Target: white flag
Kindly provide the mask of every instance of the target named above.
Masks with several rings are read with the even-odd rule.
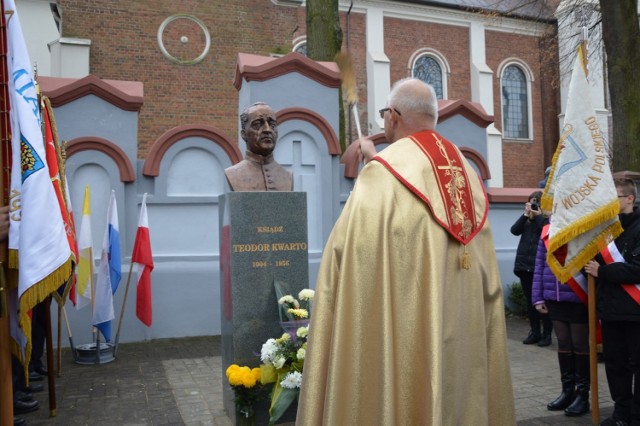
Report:
[[[618,220],[619,204],[609,164],[609,158],[606,142],[596,119],[595,111],[591,103],[582,46],[580,45],[570,83],[565,117],[557,150],[554,156],[552,167],[542,200],[542,209],[552,211],[547,261],[552,271],[561,282],[566,282],[575,274],[606,245],[607,241],[616,237],[623,231]]]
[[[47,165],[44,141],[42,133],[39,103],[31,65],[14,0],[4,0],[5,12],[13,12],[6,15],[7,27],[9,85],[12,162],[11,167],[9,257],[9,268],[18,269],[18,288],[19,324],[24,336],[13,336],[22,348],[23,361],[30,356],[31,321],[28,312],[65,282],[72,274],[72,255],[66,234],[65,227]],[[26,344],[22,344],[26,336]]]

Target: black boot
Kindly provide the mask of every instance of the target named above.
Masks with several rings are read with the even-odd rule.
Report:
[[[541,338],[538,343],[538,345],[539,347],[543,347],[550,346],[552,342],[551,335],[550,333],[543,333],[542,337]]]
[[[526,339],[524,339],[522,343],[526,345],[529,345],[537,343],[540,341],[541,336],[539,330],[537,333],[532,330],[531,330],[528,335]]]
[[[546,314],[543,318],[543,329],[542,336],[539,342],[537,346],[544,347],[551,345],[552,340],[551,335],[553,330],[551,321]]]
[[[576,393],[576,397],[569,407],[565,408],[565,415],[570,416],[579,416],[589,412],[590,407],[589,402],[590,378],[589,354],[574,354],[575,360],[575,371]]]
[[[553,401],[548,404],[547,405],[548,410],[555,411],[563,410],[569,406],[573,400],[575,395],[574,370],[574,358],[573,353],[564,353],[558,352],[558,358],[561,375],[562,391],[560,395]]]

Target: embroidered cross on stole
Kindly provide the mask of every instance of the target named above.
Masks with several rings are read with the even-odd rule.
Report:
[[[424,131],[411,136],[411,138],[421,150],[432,164],[432,168],[443,203],[445,207],[446,221],[442,225],[452,236],[465,245],[474,237],[478,230],[478,225],[474,211],[473,194],[469,179],[459,152],[452,143],[446,140],[433,131]]]
[[[384,164],[404,185],[429,206],[435,220],[454,238],[461,243],[464,251],[461,258],[461,266],[466,269],[470,269],[470,261],[466,246],[477,234],[485,223],[488,203],[483,206],[474,206],[474,190],[459,150],[451,143],[434,131],[424,131],[409,136],[430,163],[436,184],[427,188],[424,194],[403,176],[400,164],[395,168],[379,157],[373,158]],[[443,208],[434,208],[433,202],[439,196]],[[477,216],[475,210],[479,208],[485,210]],[[476,191],[482,191],[482,187],[476,187]]]

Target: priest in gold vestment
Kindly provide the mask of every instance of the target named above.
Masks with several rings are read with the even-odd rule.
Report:
[[[399,80],[391,90],[387,107],[379,112],[384,116],[386,140],[396,141],[374,157],[369,151],[374,147],[368,139],[360,141],[365,158],[373,157],[363,169],[325,247],[317,281],[296,424],[301,425],[474,425],[516,425],[507,347],[502,288],[488,218],[488,202],[481,180],[456,147],[433,130],[437,119],[437,102],[434,90],[418,79]]]

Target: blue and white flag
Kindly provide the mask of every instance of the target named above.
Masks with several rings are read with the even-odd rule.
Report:
[[[120,248],[119,229],[115,191],[112,190],[107,215],[107,225],[104,236],[100,261],[96,282],[93,317],[93,324],[103,335],[106,341],[111,341],[111,322],[114,318],[113,295],[117,290],[121,277],[121,263]]]
[[[40,107],[31,65],[14,0],[4,0],[5,16],[7,24],[7,64],[9,76],[8,83],[10,106],[11,148],[11,178],[9,198],[10,212],[9,251],[9,267],[18,271],[18,288],[15,297],[19,329],[12,327],[12,336],[21,350],[16,355],[24,362],[30,358],[31,321],[28,312],[58,288],[70,277],[72,272],[71,251],[66,236],[65,227],[47,165],[45,146],[41,125]]]

